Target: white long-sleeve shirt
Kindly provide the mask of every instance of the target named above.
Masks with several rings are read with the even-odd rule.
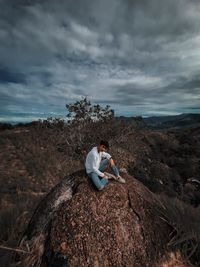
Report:
[[[98,173],[97,174],[98,176],[103,177],[104,175],[104,173],[99,170],[101,160],[104,158],[109,159],[111,158],[111,155],[109,153],[103,152],[98,152],[98,151],[97,147],[95,147],[87,154],[85,163],[86,171],[88,174],[92,172]]]

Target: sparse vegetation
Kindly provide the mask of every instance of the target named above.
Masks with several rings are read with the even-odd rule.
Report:
[[[1,171],[0,182],[1,186],[0,219],[0,244],[9,246],[16,247],[20,238],[35,207],[39,201],[61,178],[82,168],[87,151],[102,138],[110,140],[112,154],[115,158],[119,167],[126,167],[133,176],[144,183],[148,188],[154,192],[178,198],[186,203],[197,207],[200,202],[200,191],[191,186],[185,187],[188,178],[194,177],[200,179],[199,172],[200,128],[195,126],[182,130],[152,131],[146,127],[142,120],[134,119],[127,121],[114,118],[114,113],[109,107],[103,108],[98,105],[92,106],[86,98],[76,103],[67,105],[69,112],[68,118],[73,118],[73,123],[66,123],[62,120],[50,118],[44,121],[40,121],[20,126],[10,127],[0,132],[0,153]],[[99,119],[92,120],[95,116]]]
[[[71,120],[68,122],[78,124],[76,123],[84,122],[86,123],[90,121],[102,121],[104,122],[110,119],[114,118],[114,110],[110,108],[109,104],[104,108],[98,104],[96,105],[92,105],[90,101],[85,97],[83,99],[74,103],[68,104],[67,103],[66,107],[68,111],[67,117]]]

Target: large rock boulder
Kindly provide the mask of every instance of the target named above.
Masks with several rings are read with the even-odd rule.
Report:
[[[163,266],[191,266],[183,260],[183,258],[179,252],[171,250],[167,245],[171,238],[170,234],[173,228],[164,220],[159,212],[163,208],[162,204],[157,196],[146,188],[144,185],[127,174],[122,174],[126,180],[126,184],[121,184],[115,181],[110,181],[108,185],[101,191],[96,191],[83,171],[79,171],[71,176],[66,178],[49,193],[45,199],[41,202],[34,215],[21,242],[21,248],[29,247],[30,253],[21,259],[25,266],[46,266],[50,267],[83,266],[105,267],[110,266],[131,266],[129,267],[154,266],[160,267]]]
[[[95,191],[87,182],[80,184],[76,193],[70,201],[63,203],[56,213],[52,226],[50,236],[50,241],[53,250],[67,256],[69,266],[152,266],[151,263],[156,260],[165,248],[164,244],[168,238],[169,231],[157,231],[161,226],[161,229],[167,226],[155,215],[153,202],[155,201],[153,195],[141,184],[131,177],[126,176],[127,184],[123,185],[116,182],[112,182],[101,192]]]

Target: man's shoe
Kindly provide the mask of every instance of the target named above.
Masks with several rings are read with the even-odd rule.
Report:
[[[104,172],[104,173],[106,177],[104,178],[109,179],[116,179],[116,176],[107,172]]]
[[[107,172],[105,172],[103,173],[107,176],[103,178],[110,179],[112,179],[117,181],[121,183],[126,183],[125,179],[120,176],[121,175],[116,176]]]
[[[126,183],[125,179],[123,178],[119,175],[117,176],[115,176],[115,180],[121,183]]]

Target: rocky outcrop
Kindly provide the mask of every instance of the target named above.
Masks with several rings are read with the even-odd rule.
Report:
[[[104,267],[111,266],[128,266],[132,267],[151,266],[155,266],[159,267],[163,266],[189,266],[178,251],[172,251],[167,245],[171,238],[170,235],[173,229],[164,219],[159,211],[164,209],[163,204],[155,194],[150,191],[141,183],[128,174],[122,174],[126,180],[126,184],[121,184],[115,181],[111,181],[102,192],[95,190],[83,171],[79,171],[71,176],[66,178],[50,192],[37,209],[21,242],[21,248],[29,247],[30,252],[27,256],[21,259],[25,266],[49,266],[47,267],[86,266]]]
[[[138,182],[131,177],[126,176],[127,183],[125,186],[119,183],[111,182],[104,191],[98,192],[86,183],[82,183],[79,187],[77,192],[70,201],[63,203],[57,212],[51,228],[50,240],[53,251],[58,252],[66,256],[70,266],[152,266],[152,262],[155,262],[157,257],[166,249],[163,245],[163,241],[168,239],[169,230],[164,233],[156,230],[160,227],[166,229],[166,225],[154,214],[154,206],[149,204],[155,200],[152,194]],[[149,231],[152,227],[154,224],[153,231]]]

